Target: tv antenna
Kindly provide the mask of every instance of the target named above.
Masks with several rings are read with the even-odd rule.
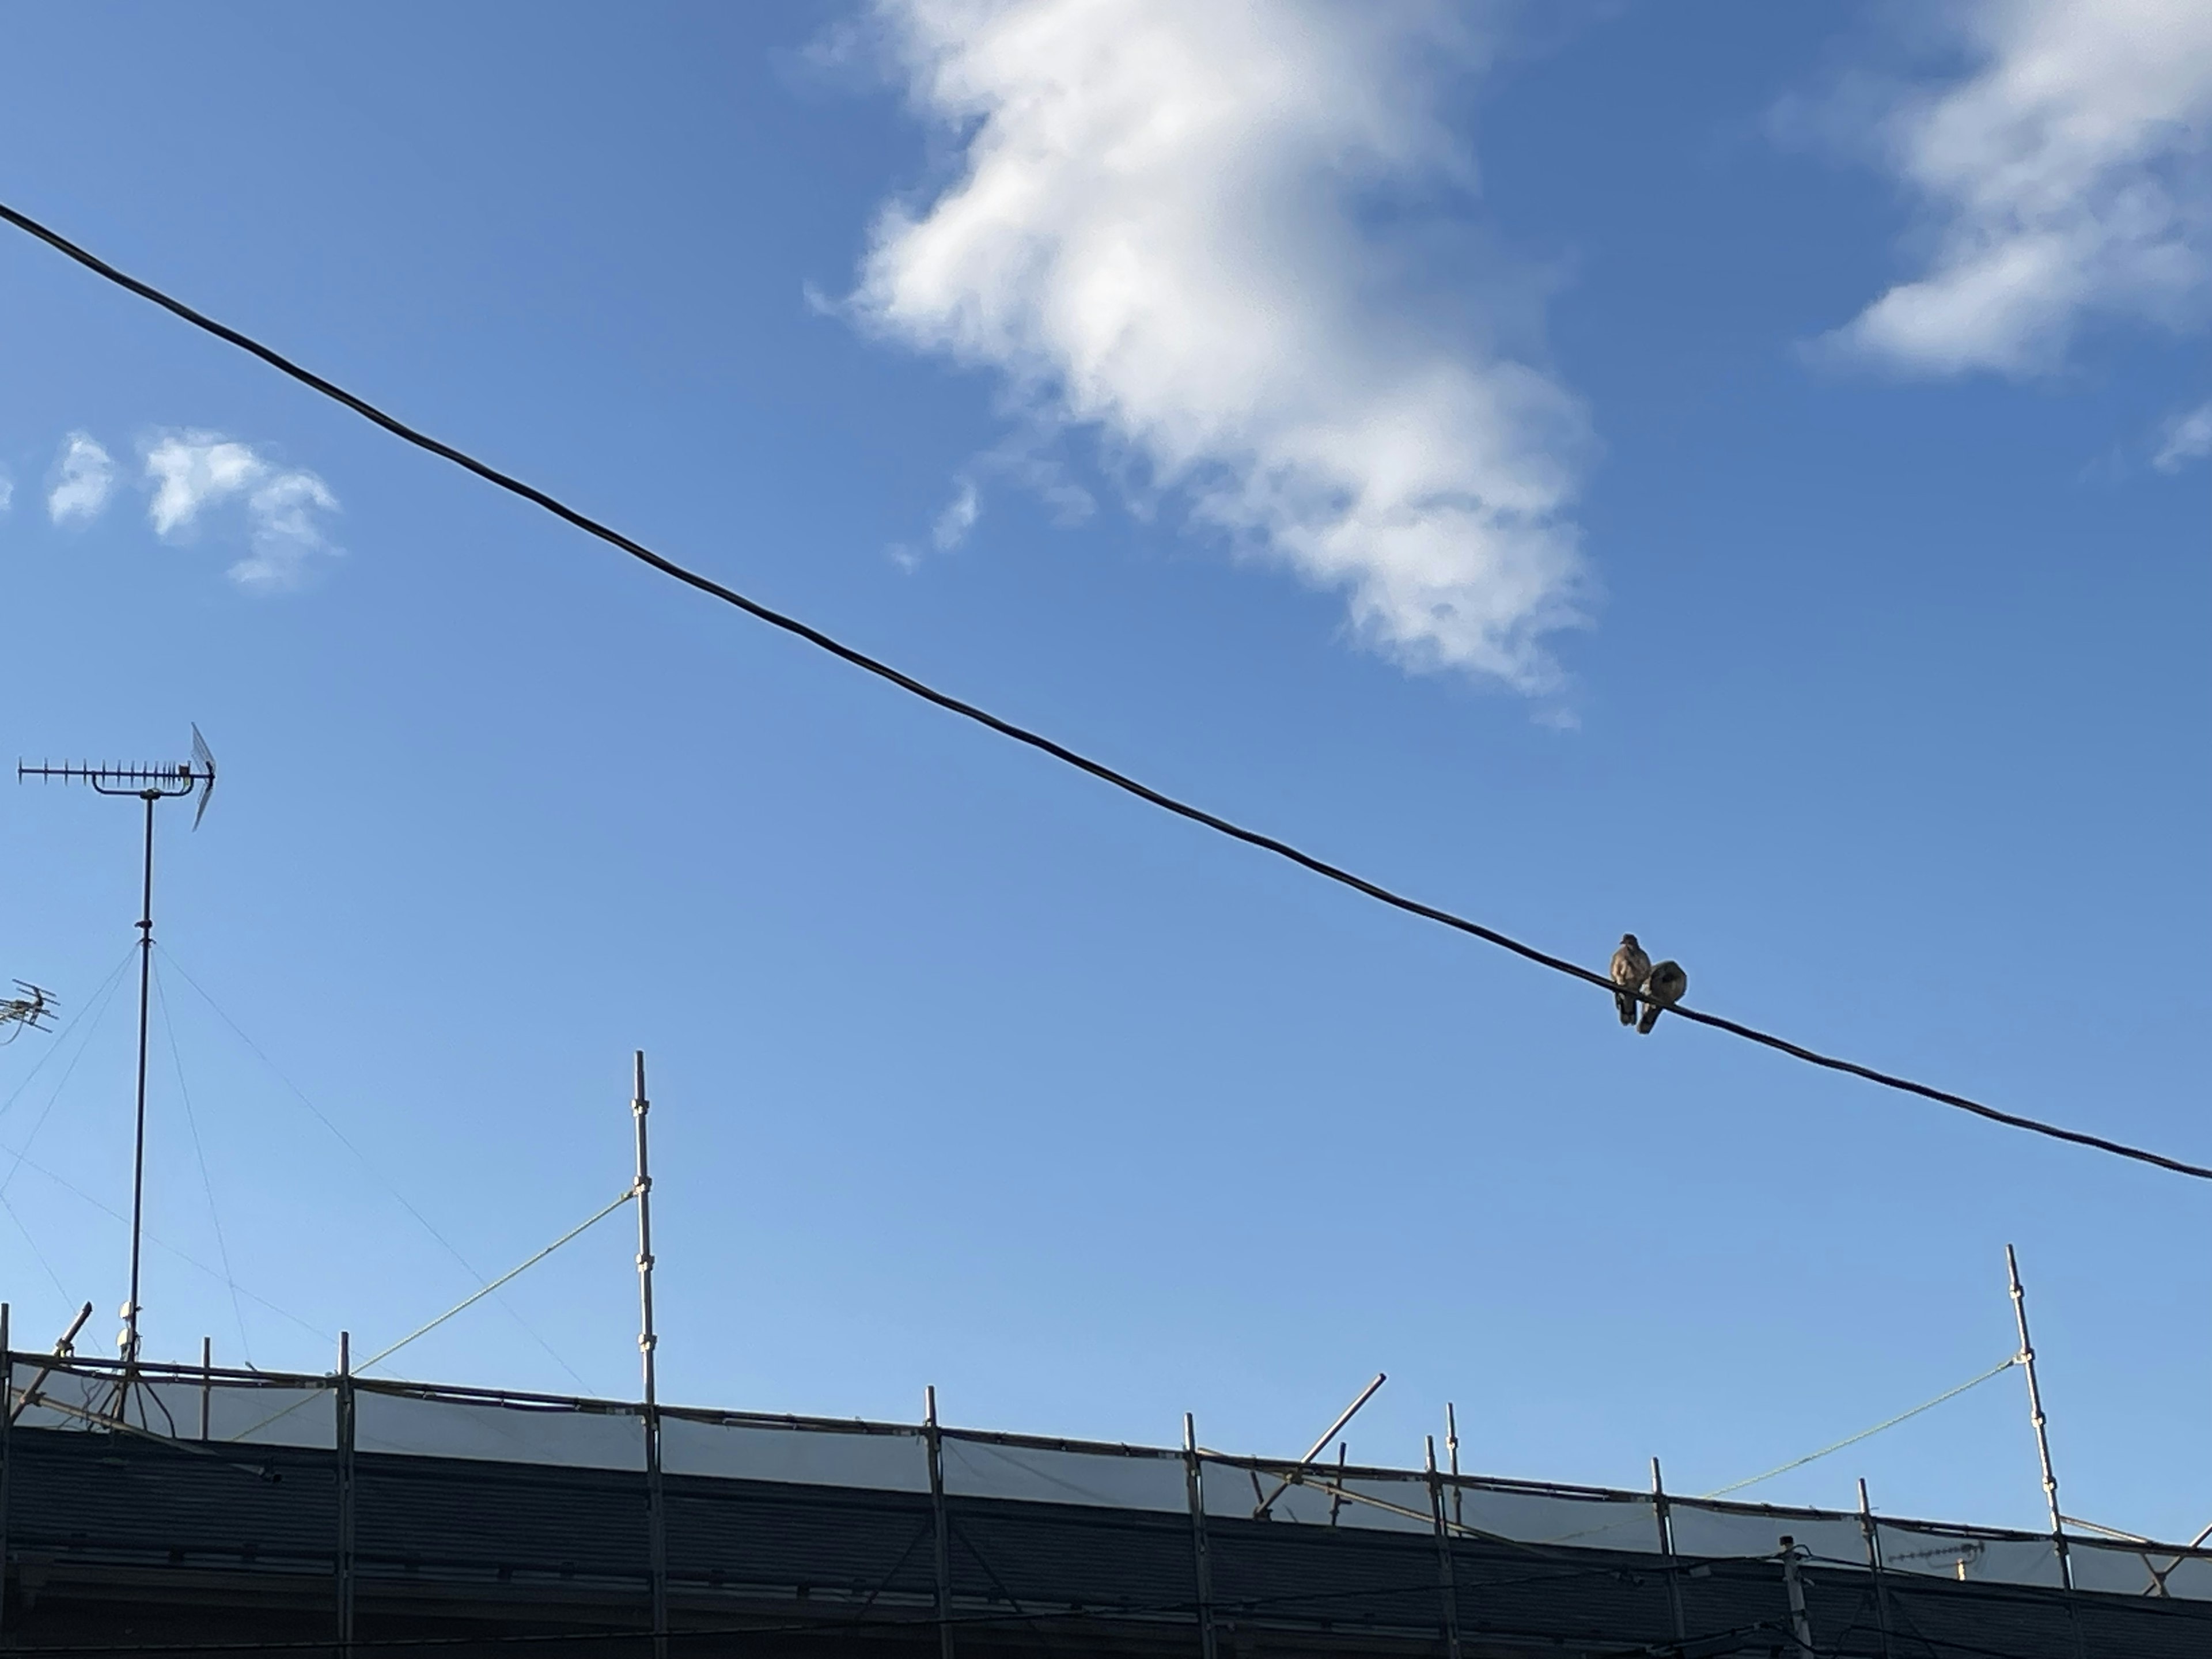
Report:
[[[138,1354],[146,1116],[149,1009],[153,933],[152,909],[155,808],[164,800],[199,797],[192,824],[196,830],[207,809],[217,776],[215,759],[195,723],[191,729],[191,760],[171,765],[123,766],[73,763],[60,764],[18,763],[19,782],[32,779],[87,783],[100,795],[138,798],[145,805],[140,952],[141,963],[136,1094],[136,1115],[129,1298],[123,1307],[124,1328],[118,1339],[125,1369],[123,1389],[128,1391],[130,1370]]]
[[[27,1030],[47,1030],[56,1001],[52,994],[37,985],[17,979],[15,982],[19,995],[0,1000],[0,1046],[9,1046]]]

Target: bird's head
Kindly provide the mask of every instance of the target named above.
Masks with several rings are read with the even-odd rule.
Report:
[[[1623,934],[1620,943],[1623,946],[1634,949],[1641,949],[1637,937],[1632,933]]]

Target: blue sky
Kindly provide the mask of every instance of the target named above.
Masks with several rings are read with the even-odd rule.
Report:
[[[405,416],[730,584],[1153,782],[1595,967],[1625,928],[1688,967],[1692,1003],[2021,1111],[2205,1160],[2205,868],[2212,38],[2189,4],[1706,9],[1194,8],[886,4],[486,9],[15,8],[0,119],[0,198]],[[1164,817],[700,600],[13,236],[0,241],[8,750],[179,759],[197,720],[227,769],[204,830],[163,822],[146,1317],[149,1351],[325,1370],[341,1328],[380,1348],[590,1214],[629,1179],[628,1054],[651,1053],[666,1393],[734,1407],[910,1418],[933,1382],[953,1421],[1112,1438],[1297,1449],[1379,1369],[1353,1454],[1407,1463],[1455,1400],[1470,1467],[1516,1474],[1705,1491],[1813,1449],[1970,1377],[2012,1350],[2002,1245],[2021,1249],[2069,1511],[2168,1536],[2212,1522],[2207,1191],[1807,1069],[1679,1021],[1625,1035],[1603,997]],[[129,806],[30,787],[0,796],[3,972],[52,985],[82,1024],[0,1051],[3,1291],[27,1341],[124,1289],[131,987],[91,1016],[132,939],[137,824]],[[415,1375],[629,1394],[635,1293],[624,1218],[408,1352]],[[2042,1500],[2016,1376],[1761,1492],[1959,1518],[2037,1525]]]

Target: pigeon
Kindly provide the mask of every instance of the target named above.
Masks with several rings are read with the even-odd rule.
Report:
[[[1686,971],[1674,961],[1668,958],[1654,965],[1643,988],[1649,1000],[1644,1007],[1638,1029],[1641,1034],[1650,1033],[1664,1008],[1678,1002],[1686,992],[1687,980]]]
[[[1615,985],[1623,988],[1616,992],[1616,1003],[1620,1022],[1625,1026],[1635,1024],[1638,1018],[1638,999],[1633,993],[1641,988],[1651,970],[1650,960],[1632,933],[1625,933],[1611,960],[1610,975]]]

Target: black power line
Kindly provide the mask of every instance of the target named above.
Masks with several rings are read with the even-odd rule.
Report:
[[[257,358],[416,447],[434,454],[541,508],[659,571],[898,687],[904,691],[1045,754],[1160,809],[1286,860],[1393,908],[1467,934],[1613,994],[1620,990],[1608,977],[1468,919],[1392,890],[1286,842],[1177,799],[1057,742],[927,684],[820,630],[681,565],[532,485],[418,430],[262,343],[118,269],[38,221],[0,202],[0,217],[100,276]],[[1815,1050],[1732,1020],[1674,1004],[1671,1013],[1821,1067],[1948,1106],[2000,1124],[2210,1182],[2212,1169],[2100,1136],[2047,1123]]]

